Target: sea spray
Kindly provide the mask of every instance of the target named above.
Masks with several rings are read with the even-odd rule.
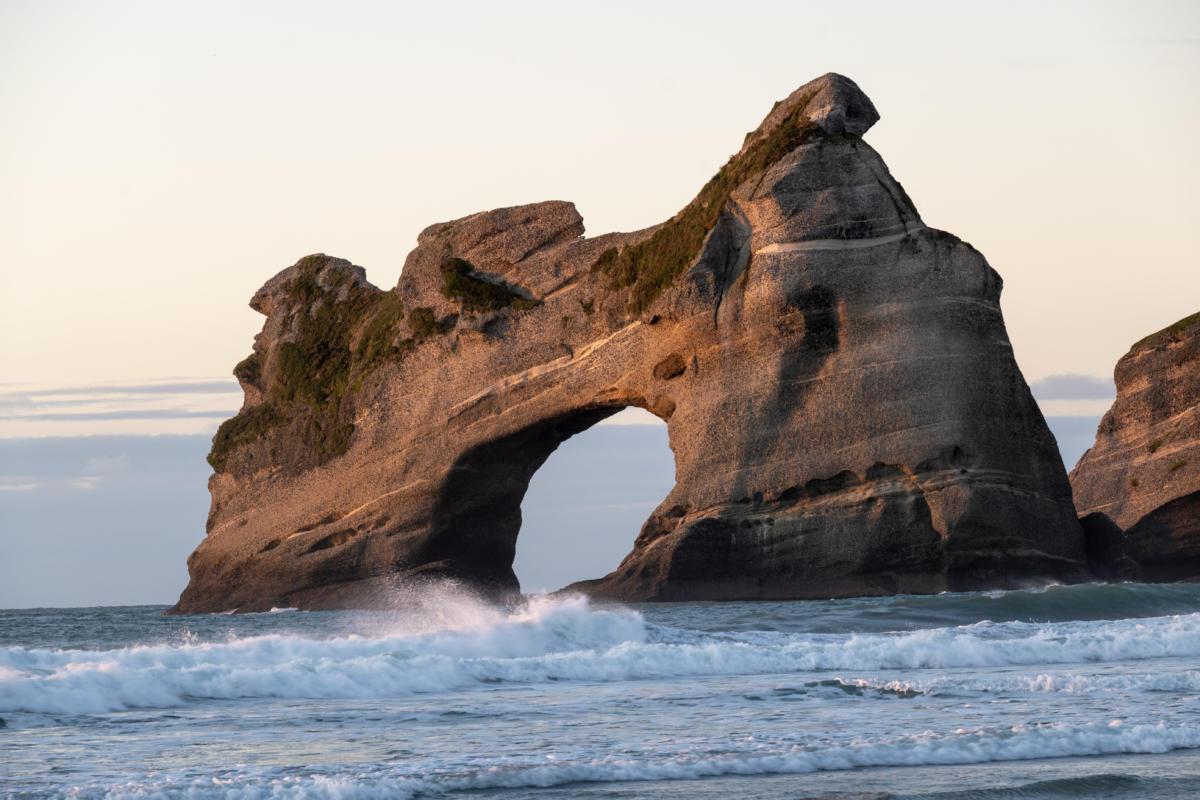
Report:
[[[988,798],[1059,797],[1058,776],[1074,787],[1110,787],[1121,775],[1169,776],[1174,797],[1200,797],[1200,596],[1193,587],[1128,586],[1060,587],[1043,591],[809,602],[592,606],[578,598],[555,597],[499,608],[447,587],[406,597],[395,612],[304,612],[163,618],[160,608],[0,611],[0,794],[34,798],[386,798],[456,796],[685,798],[751,796],[772,799],[903,789],[907,796],[942,797],[989,786]],[[1051,787],[1041,794],[1023,794],[1026,784]],[[627,782],[618,788],[580,786],[605,781]]]
[[[443,605],[433,617],[426,613],[401,614],[386,622],[374,619],[372,634],[322,638],[274,634],[216,642],[143,645],[100,651],[0,648],[0,709],[41,713],[89,714],[130,708],[167,707],[193,700],[259,697],[290,698],[367,698],[439,691],[494,680],[546,680],[554,677],[552,668],[538,668],[535,662],[562,654],[589,653],[594,657],[618,645],[644,643],[647,629],[640,614],[624,609],[591,609],[584,597],[534,598],[508,611],[489,606],[467,595],[442,594]]]
[[[377,619],[370,633],[323,638],[278,634],[234,638],[221,642],[141,645],[109,650],[68,650],[0,648],[0,712],[93,714],[130,708],[166,707],[208,699],[261,698],[382,698],[466,688],[498,682],[538,684],[553,681],[612,682],[716,675],[982,667],[1083,663],[1200,656],[1200,614],[1127,620],[1047,624],[982,622],[963,626],[881,634],[805,634],[757,631],[718,634],[649,625],[641,613],[620,607],[593,608],[580,597],[539,597],[508,611],[467,598],[447,597],[436,615],[398,616],[388,625]]]

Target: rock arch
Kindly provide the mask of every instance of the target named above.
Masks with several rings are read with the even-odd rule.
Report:
[[[191,578],[177,611],[381,605],[394,587],[430,575],[450,575],[487,591],[515,591],[511,553],[527,478],[560,440],[626,405],[642,405],[669,423],[677,485],[647,521],[630,554],[613,573],[575,588],[599,596],[631,600],[813,597],[1004,586],[1083,576],[1082,536],[1056,445],[1014,361],[999,307],[1001,280],[977,251],[949,234],[928,228],[878,155],[861,138],[878,114],[853,81],[831,74],[805,85],[779,104],[685,210],[653,229],[587,238],[573,204],[556,201],[491,211],[432,226],[422,233],[395,289],[381,292],[351,263],[321,255],[307,257],[268,281],[250,303],[267,318],[252,355],[234,370],[247,394],[244,408],[215,437],[208,535],[188,562]]]
[[[431,514],[430,533],[423,557],[430,573],[472,582],[504,593],[521,590],[512,569],[522,520],[521,506],[533,477],[559,445],[628,407],[647,407],[644,398],[632,397],[620,402],[590,404],[535,422],[520,430],[475,445],[458,456],[439,487]]]

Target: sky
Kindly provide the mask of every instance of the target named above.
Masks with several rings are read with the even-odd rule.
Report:
[[[0,605],[172,601],[185,555],[203,534],[206,438],[241,402],[228,371],[246,354],[262,320],[246,303],[263,281],[307,253],[324,252],[362,264],[375,284],[390,288],[422,227],[485,209],[555,198],[576,201],[591,235],[655,224],[681,209],[782,96],[828,70],[849,75],[873,98],[882,118],[867,135],[930,225],[953,232],[980,249],[1005,279],[1003,309],[1020,366],[1054,422],[1069,466],[1112,396],[1111,368],[1132,342],[1198,309],[1200,280],[1194,236],[1200,225],[1200,2],[828,3],[536,3],[76,2],[0,0],[0,584],[19,570],[28,590],[0,589]],[[81,572],[61,568],[65,540],[83,528],[97,548],[78,568],[119,562],[163,580],[88,589]],[[554,457],[600,488],[608,453],[664,434],[643,426],[566,448]],[[132,546],[153,536],[154,524],[137,530],[120,507],[136,498],[142,473],[163,477],[155,496],[176,497],[161,547]],[[527,502],[525,542],[557,524]],[[518,555],[529,581],[559,577]],[[617,558],[637,532],[621,529]],[[614,487],[613,506],[633,503]]]

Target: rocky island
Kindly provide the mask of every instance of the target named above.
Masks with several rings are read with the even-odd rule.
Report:
[[[266,319],[250,356],[235,368],[246,402],[214,437],[207,536],[189,559],[190,582],[175,608],[178,612],[382,606],[398,587],[429,579],[451,579],[495,597],[520,591],[512,566],[523,497],[533,474],[561,442],[628,406],[642,407],[666,421],[676,466],[675,486],[642,527],[628,555],[611,574],[572,587],[597,597],[632,600],[805,598],[1008,587],[1087,576],[1084,540],[1056,444],[1014,360],[999,305],[1002,280],[979,252],[953,235],[925,226],[908,195],[862,136],[879,119],[873,104],[850,79],[830,73],[801,87],[777,105],[691,203],[668,221],[641,231],[588,237],[574,204],[555,201],[484,212],[426,228],[392,291],[370,285],[362,268],[326,255],[309,255],[269,280],[250,302]],[[1135,517],[1148,506],[1127,504]]]
[[[1094,445],[1086,452],[1070,475],[1078,509],[1086,531],[1093,569],[1101,577],[1157,581],[1200,580],[1200,312],[1137,342],[1117,363],[1114,374],[1118,396],[1100,424]]]

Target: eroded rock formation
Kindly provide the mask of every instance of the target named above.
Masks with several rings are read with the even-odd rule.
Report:
[[[394,291],[376,290],[357,266],[324,255],[308,256],[268,281],[251,302],[267,318],[252,355],[235,370],[247,394],[244,408],[215,437],[208,535],[189,561],[191,580],[177,607],[179,611],[385,605],[392,587],[425,577],[450,577],[495,594],[519,589],[512,568],[522,498],[532,475],[563,440],[628,406],[643,407],[667,421],[677,484],[644,525],[631,552],[613,573],[576,587],[601,597],[642,600],[822,597],[1004,586],[1082,575],[1083,540],[1056,445],[1013,359],[998,303],[1002,281],[977,251],[952,235],[928,228],[876,152],[860,138],[878,118],[872,103],[851,80],[831,74],[809,83],[780,103],[688,207],[661,226],[585,239],[583,221],[570,202],[548,202],[476,214],[424,230]]]
[[[1117,398],[1100,423],[1095,442],[1070,474],[1076,502],[1086,530],[1096,571],[1105,577],[1166,581],[1200,578],[1200,314],[1196,314],[1137,342],[1115,367]]]

